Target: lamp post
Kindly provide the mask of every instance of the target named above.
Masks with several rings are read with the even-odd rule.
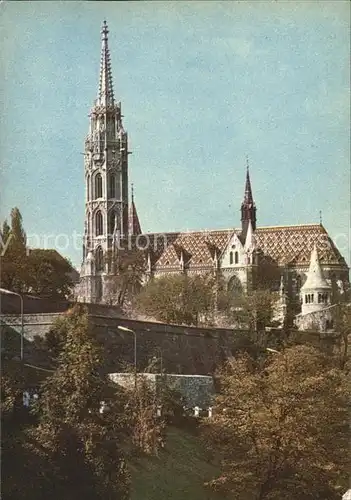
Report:
[[[117,328],[122,331],[129,332],[127,333],[132,333],[134,336],[134,382],[135,388],[136,390],[137,384],[137,344],[136,333],[135,331],[123,326],[118,326]]]
[[[23,361],[24,353],[24,320],[23,309],[24,311],[23,302],[23,298],[21,294],[6,289],[0,288],[0,292],[5,294],[18,296],[20,298],[21,310],[20,308],[21,320],[21,327],[20,348],[20,357],[21,361]]]

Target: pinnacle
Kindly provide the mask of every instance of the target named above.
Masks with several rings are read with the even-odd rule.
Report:
[[[112,71],[111,67],[110,54],[108,46],[108,36],[109,30],[106,21],[104,21],[101,29],[102,39],[101,57],[100,68],[99,86],[98,95],[98,103],[105,106],[114,104],[114,98],[112,76]]]

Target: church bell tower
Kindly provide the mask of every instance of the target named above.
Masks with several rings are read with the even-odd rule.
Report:
[[[104,277],[108,272],[106,254],[116,242],[116,238],[123,239],[128,237],[128,136],[122,124],[122,118],[121,103],[115,101],[113,87],[110,54],[108,43],[108,27],[104,20],[101,32],[101,56],[98,94],[90,113],[89,131],[85,141],[84,163],[85,181],[85,228],[83,248],[83,256],[81,292],[85,301],[92,302],[101,300],[104,293]]]

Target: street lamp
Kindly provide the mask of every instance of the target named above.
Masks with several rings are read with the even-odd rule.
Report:
[[[23,303],[23,298],[21,294],[11,291],[6,289],[0,288],[0,293],[4,293],[5,294],[18,296],[20,298],[21,306],[21,313],[20,311],[21,317],[21,328],[20,349],[20,357],[21,361],[23,361],[24,347],[24,325],[23,308],[24,310]]]
[[[127,333],[132,333],[134,336],[134,378],[135,388],[136,390],[137,384],[137,346],[136,333],[135,331],[123,326],[118,326],[117,328],[122,331],[129,332]]]

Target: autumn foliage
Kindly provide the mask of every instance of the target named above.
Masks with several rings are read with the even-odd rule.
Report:
[[[241,500],[290,500],[339,499],[347,487],[348,459],[348,390],[346,373],[340,370],[333,359],[325,356],[313,348],[304,346],[295,346],[280,352],[267,352],[267,358],[258,364],[246,355],[227,363],[226,367],[219,373],[220,393],[216,399],[213,418],[204,425],[204,437],[209,447],[216,450],[221,458],[221,475],[207,484],[212,488],[230,494],[230,498]]]

